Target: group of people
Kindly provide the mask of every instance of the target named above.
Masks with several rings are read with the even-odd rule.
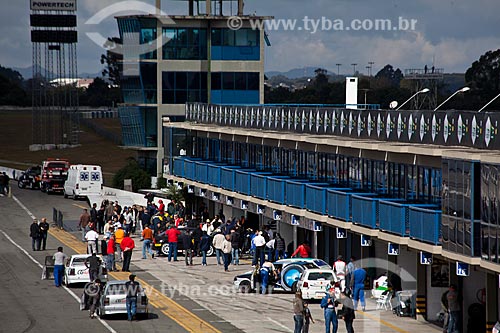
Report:
[[[349,290],[343,290],[340,294],[340,299],[337,299],[334,286],[330,286],[326,294],[322,299],[320,305],[324,312],[325,326],[325,332],[330,333],[332,328],[333,333],[336,333],[338,329],[338,319],[343,319],[348,333],[354,333],[353,326],[353,322],[355,318],[355,308],[351,299]],[[301,291],[296,291],[293,303],[294,321],[295,325],[294,329],[294,333],[308,333],[310,324],[314,322],[307,302],[303,300]],[[340,304],[342,305],[341,309],[337,310]]]
[[[30,236],[32,240],[32,250],[35,251],[46,250],[46,243],[48,235],[49,228],[50,226],[46,218],[43,218],[39,221],[33,218],[33,222],[30,227]]]

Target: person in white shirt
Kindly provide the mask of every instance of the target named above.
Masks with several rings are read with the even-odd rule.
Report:
[[[254,257],[252,262],[252,266],[254,266],[258,264],[259,258],[261,267],[264,264],[265,260],[265,249],[266,241],[264,237],[262,235],[262,231],[258,231],[258,234],[254,237],[253,242],[256,248],[255,250]]]
[[[334,262],[333,267],[334,271],[336,274],[337,279],[340,281],[340,285],[341,291],[345,291],[345,286],[346,268],[346,264],[343,260],[342,254],[337,257],[337,261]]]
[[[214,237],[212,243],[215,249],[216,253],[217,265],[221,265],[221,257],[223,257],[223,246],[225,238],[223,234],[221,232],[217,232]]]
[[[99,235],[94,229],[90,229],[85,235],[85,238],[88,244],[88,253],[91,254],[96,253],[97,255],[97,243],[99,236]]]
[[[213,233],[214,229],[214,228],[210,220],[208,219],[207,219],[205,224],[203,224],[202,229],[202,231],[206,231],[209,236]]]
[[[64,270],[64,266],[67,256],[63,253],[63,249],[62,247],[58,247],[58,252],[57,252],[53,255],[54,265],[54,277],[55,285],[56,287],[60,287],[62,282],[62,278]]]
[[[271,262],[273,261],[275,245],[275,239],[270,239],[266,244],[267,260]]]
[[[230,240],[230,235],[226,235],[223,241],[223,246],[222,250],[224,257],[224,266],[225,272],[229,272],[229,268],[228,268],[231,261],[231,256],[232,246]]]

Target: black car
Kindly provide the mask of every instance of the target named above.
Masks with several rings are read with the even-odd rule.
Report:
[[[158,251],[164,255],[168,255],[169,251],[169,247],[168,238],[165,232],[155,236],[154,242],[154,246],[153,248]],[[182,230],[186,228],[187,227],[179,227],[180,232],[181,230],[181,235],[179,235],[178,240],[178,251],[180,251],[184,250],[183,241],[183,237],[186,237],[182,231]],[[215,254],[215,249],[212,244],[212,237],[210,237],[210,248],[207,252],[207,257],[211,256]]]
[[[39,189],[40,187],[41,175],[41,166],[32,166],[22,173],[18,180],[18,187],[21,188],[25,188],[27,187],[31,189]]]

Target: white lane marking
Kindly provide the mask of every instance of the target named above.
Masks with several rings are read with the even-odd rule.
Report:
[[[293,332],[293,330],[285,326],[279,322],[269,317],[267,317],[268,320],[274,323],[284,329],[288,332]]]
[[[10,236],[0,229],[0,231],[9,241],[26,255],[29,259],[35,263],[38,267],[43,268],[43,266],[32,256],[23,248],[13,240]],[[100,323],[111,333],[119,333],[113,329],[108,323],[101,319],[102,318],[97,317]],[[34,219],[36,218],[14,195],[13,198],[18,204],[28,215]],[[65,286],[61,286],[77,301],[80,305],[80,298],[71,290]]]
[[[14,195],[12,197],[21,208],[33,219],[37,218],[21,203]]]

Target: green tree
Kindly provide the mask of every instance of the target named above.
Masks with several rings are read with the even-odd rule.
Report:
[[[392,65],[388,64],[378,72],[375,76],[375,84],[380,87],[389,87],[387,86],[399,87],[400,83],[403,78],[403,74],[399,68],[395,70]]]
[[[474,105],[470,105],[470,108],[475,109],[480,108],[500,92],[500,49],[493,51],[489,51],[484,54],[476,61],[470,67],[465,74],[465,78],[468,86],[472,88],[467,99],[470,101],[475,101]],[[498,108],[500,105],[500,101],[497,101],[489,107],[490,109],[494,107]]]
[[[177,185],[169,185],[167,188],[166,195],[167,193],[167,198],[170,200],[174,200],[177,202],[184,201],[185,196],[184,193],[184,188],[181,190],[180,191],[177,187]]]
[[[121,52],[117,52],[122,44],[121,38],[117,37],[109,37],[106,42],[104,46],[107,50],[106,54],[102,54],[100,61],[105,67],[102,71],[102,75],[115,85],[120,87],[121,79],[120,81],[121,66],[121,62],[123,59]]]
[[[149,174],[145,171],[143,169],[135,159],[129,158],[126,165],[121,169],[117,172],[113,178],[113,186],[117,188],[124,189],[124,179],[131,179],[134,193],[140,189],[149,188],[151,187],[151,178]]]

